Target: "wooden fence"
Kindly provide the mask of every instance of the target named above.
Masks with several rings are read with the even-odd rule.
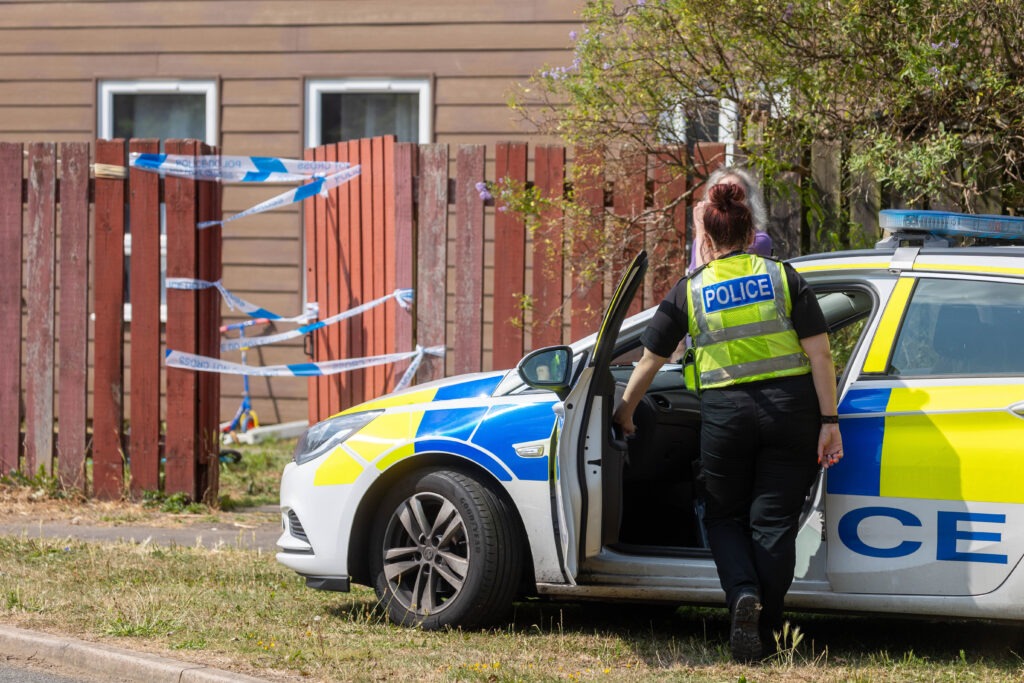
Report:
[[[320,304],[323,318],[405,287],[415,288],[414,318],[391,303],[369,314],[314,332],[314,361],[364,357],[441,345],[448,349],[446,361],[427,361],[416,376],[419,382],[446,375],[514,366],[528,349],[574,340],[596,330],[613,282],[634,253],[646,247],[653,264],[634,312],[657,302],[684,271],[688,201],[677,202],[694,178],[701,178],[724,161],[724,145],[700,145],[691,177],[674,176],[657,157],[635,154],[618,162],[614,173],[594,150],[576,149],[570,164],[566,147],[549,145],[534,148],[532,177],[526,143],[498,143],[493,154],[493,177],[485,175],[488,157],[485,145],[460,145],[451,159],[448,145],[396,144],[391,137],[323,146],[307,152],[307,158],[348,161],[362,165],[362,175],[305,208],[307,290]],[[391,389],[407,364],[403,363],[309,380],[309,415],[312,422]],[[477,183],[508,179],[514,187],[534,187],[541,200],[535,228],[529,229],[521,215],[480,192]],[[581,266],[595,262],[595,246],[613,226],[623,245],[611,268],[596,278]],[[571,216],[562,215],[558,206],[543,199],[562,198],[570,185],[584,211]]]
[[[157,140],[96,141],[95,162],[108,169],[91,181],[88,143],[48,143],[0,143],[0,358],[0,470],[55,473],[62,484],[108,499],[155,490],[213,498],[217,497],[219,376],[162,368],[163,346],[208,356],[219,356],[220,305],[216,290],[166,292],[166,326],[161,320],[161,203],[165,205],[167,276],[218,280],[220,271],[220,229],[196,231],[196,222],[221,218],[219,186],[132,170],[125,178],[112,177],[126,166],[127,152],[159,152]],[[197,141],[166,141],[165,152],[191,155],[215,153]],[[126,273],[125,234],[131,234],[130,267]],[[125,323],[125,301],[131,304],[131,322]],[[131,393],[127,416],[124,398]]]

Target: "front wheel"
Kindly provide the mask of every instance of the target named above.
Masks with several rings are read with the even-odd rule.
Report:
[[[495,622],[507,613],[519,585],[522,569],[522,541],[518,526],[507,505],[500,497],[472,476],[451,470],[429,470],[416,473],[399,482],[384,499],[371,536],[370,567],[378,600],[386,606],[390,619],[399,625],[416,625],[427,630],[458,626],[469,628]]]

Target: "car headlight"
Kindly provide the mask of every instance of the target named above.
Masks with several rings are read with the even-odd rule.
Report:
[[[294,460],[296,464],[300,465],[310,461],[328,452],[368,424],[385,411],[377,410],[344,415],[339,416],[322,421],[308,428],[299,440],[294,451]]]

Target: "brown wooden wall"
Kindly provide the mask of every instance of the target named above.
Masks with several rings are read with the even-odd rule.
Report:
[[[578,29],[580,0],[358,0],[303,2],[288,0],[172,0],[124,2],[38,0],[2,3],[0,29],[0,141],[92,141],[97,133],[97,83],[104,79],[218,79],[221,88],[220,145],[223,153],[302,158],[305,139],[303,102],[305,78],[418,77],[433,80],[433,139],[424,142],[457,144],[526,139],[530,134],[506,105],[509,89],[545,65],[565,65],[569,59],[569,30]],[[303,258],[299,207],[231,222],[224,228],[224,283],[240,296],[285,316],[302,311]],[[255,409],[265,424],[306,417],[306,382],[290,378],[252,378]],[[276,194],[281,188],[227,186],[222,197],[225,217]],[[249,364],[272,364],[302,361],[301,344],[284,344],[250,351]],[[224,377],[221,414],[227,420],[238,405],[242,380]],[[486,158],[488,177],[493,177],[494,158]]]

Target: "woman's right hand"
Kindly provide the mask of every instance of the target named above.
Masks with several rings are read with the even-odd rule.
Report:
[[[637,431],[633,419],[633,412],[626,403],[620,402],[613,412],[613,422],[619,426],[624,437],[632,436]]]

